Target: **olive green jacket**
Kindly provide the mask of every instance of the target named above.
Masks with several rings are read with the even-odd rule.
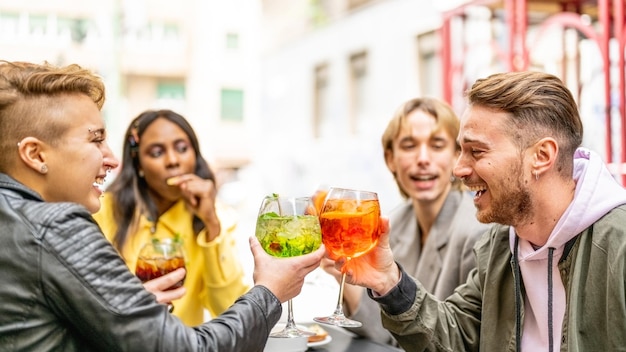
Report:
[[[404,273],[398,286],[385,296],[373,297],[372,292],[367,293],[381,305],[383,325],[390,331],[406,351],[516,351],[516,329],[523,330],[516,322],[518,316],[523,323],[523,299],[516,302],[514,267],[509,241],[509,226],[496,225],[475,246],[477,268],[471,272],[466,283],[458,288],[449,298],[442,302],[426,292],[421,284]],[[562,331],[561,351],[626,351],[626,205],[612,210],[590,227],[579,234],[564,253],[558,264],[566,293],[567,304]],[[523,282],[520,293],[524,295]]]

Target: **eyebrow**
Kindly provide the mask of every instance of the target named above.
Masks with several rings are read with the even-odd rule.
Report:
[[[456,139],[458,144],[467,143],[478,143],[483,144],[483,142],[482,142],[477,139],[465,136],[463,136],[463,138]]]

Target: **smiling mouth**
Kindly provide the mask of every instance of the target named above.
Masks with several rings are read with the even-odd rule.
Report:
[[[481,197],[487,190],[488,189],[484,186],[467,186],[470,191],[475,192],[475,196],[474,198],[475,200]]]
[[[103,190],[105,182],[105,176],[97,176],[95,182],[94,180],[93,186],[102,190]]]
[[[410,176],[410,178],[414,181],[429,181],[433,180],[437,178],[437,176],[433,175],[419,175],[417,176]]]

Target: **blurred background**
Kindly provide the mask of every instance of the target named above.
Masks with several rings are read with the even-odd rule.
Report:
[[[401,103],[416,96],[433,96],[447,100],[460,115],[464,107],[463,93],[476,79],[495,72],[532,69],[550,72],[564,79],[578,100],[585,127],[584,145],[602,154],[617,179],[625,185],[624,60],[624,0],[473,0],[237,0],[219,1],[197,0],[0,0],[0,59],[65,64],[76,63],[99,72],[105,80],[108,96],[103,110],[113,151],[120,155],[123,133],[129,121],[145,109],[172,108],[189,119],[199,136],[202,150],[219,177],[220,199],[238,209],[241,252],[252,270],[247,240],[254,232],[256,213],[263,196],[270,193],[298,195],[311,194],[322,185],[367,189],[379,193],[383,213],[390,210],[402,200],[383,160],[380,138],[389,118]],[[329,297],[337,297],[333,287]]]

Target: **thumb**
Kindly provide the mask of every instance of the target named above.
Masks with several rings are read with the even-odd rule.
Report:
[[[379,240],[379,244],[386,246],[390,245],[389,244],[389,220],[386,216],[380,216],[379,229],[380,236]]]
[[[260,244],[257,239],[256,236],[250,236],[249,239],[250,248],[252,253],[255,258],[259,252],[259,251],[263,251]]]

